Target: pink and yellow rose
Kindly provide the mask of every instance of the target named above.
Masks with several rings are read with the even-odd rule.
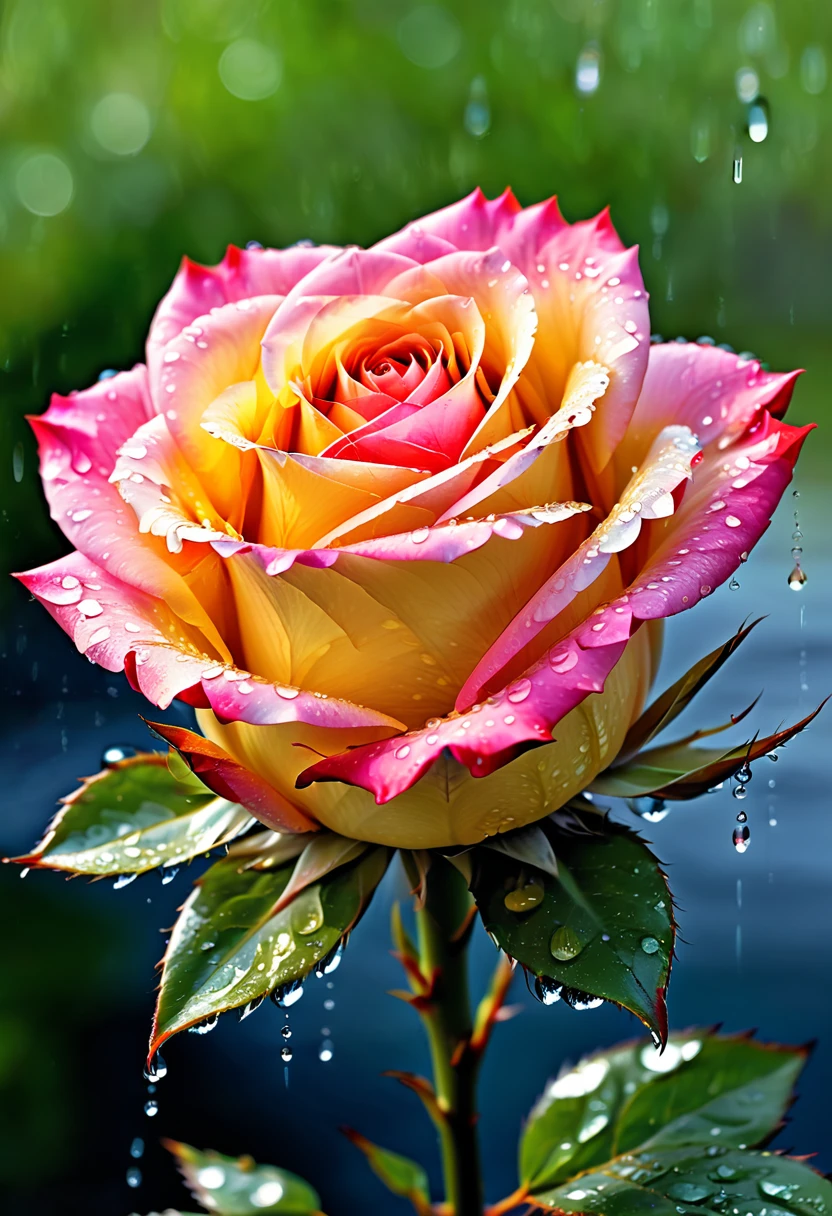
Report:
[[[634,249],[624,249],[606,214],[569,226],[552,200],[523,210],[510,192],[490,202],[477,192],[369,248],[230,249],[216,268],[185,261],[151,324],[145,364],[52,403],[35,425],[50,510],[75,549],[65,558],[19,576],[91,660],[127,678],[158,707],[178,698],[194,706],[206,739],[175,727],[166,731],[207,783],[276,828],[299,832],[323,825],[350,837],[413,848],[468,844],[550,814],[612,761],[655,675],[662,619],[691,607],[729,577],[763,533],[788,480],[807,430],[781,422],[797,373],[778,375],[720,348],[684,343],[650,345],[648,302]]]

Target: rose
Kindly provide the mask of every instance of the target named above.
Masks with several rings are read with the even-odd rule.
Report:
[[[531,822],[562,806],[614,758],[655,674],[661,619],[692,606],[729,577],[761,535],[788,481],[806,431],[780,422],[795,380],[709,344],[650,344],[648,307],[634,249],[624,250],[606,214],[570,227],[552,201],[522,210],[509,192],[493,202],[478,192],[369,249],[230,250],[214,269],[185,262],[153,319],[144,364],[52,404],[34,423],[52,514],[76,549],[69,556],[20,576],[91,660],[126,675],[157,706],[178,697],[194,706],[209,742],[181,729],[166,731],[209,785],[243,802],[267,823],[292,831],[325,825],[346,835],[403,847],[451,846]]]

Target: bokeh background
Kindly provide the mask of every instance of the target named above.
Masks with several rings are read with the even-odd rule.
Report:
[[[566,218],[581,218],[608,204],[625,241],[640,243],[656,333],[711,338],[755,353],[774,368],[806,367],[792,414],[823,424],[808,445],[796,485],[733,593],[726,588],[669,629],[664,677],[730,634],[749,611],[771,613],[698,712],[703,720],[743,706],[765,685],[756,724],[774,728],[832,691],[829,617],[832,570],[829,541],[832,341],[832,10],[827,0],[457,0],[425,5],[406,0],[13,0],[0,5],[0,555],[7,570],[45,562],[65,549],[41,499],[25,413],[41,411],[50,391],[66,392],[140,359],[148,321],[182,254],[215,263],[229,241],[368,243],[479,185],[492,195],[510,183],[524,203],[558,192]],[[0,878],[0,1196],[12,1216],[119,1216],[187,1202],[157,1141],[162,1134],[296,1168],[318,1184],[330,1216],[408,1210],[383,1192],[335,1129],[343,1122],[436,1165],[431,1132],[415,1102],[377,1075],[381,1067],[427,1069],[410,1011],[383,995],[400,981],[385,938],[389,903],[404,892],[391,878],[355,937],[330,993],[315,983],[292,1014],[296,1050],[286,1091],[279,1054],[279,1015],[269,1006],[239,1027],[228,1017],[211,1037],[173,1043],[156,1118],[146,1118],[140,1067],[161,940],[194,872],[165,887],[151,874],[121,891],[3,867]],[[648,831],[671,873],[685,936],[671,989],[671,1020],[760,1027],[762,1036],[821,1041],[781,1144],[819,1153],[818,1164],[832,1169],[832,1018],[826,993],[832,936],[827,714],[774,765],[758,765],[747,803],[753,846],[740,858],[729,843],[734,809],[727,791],[678,810]],[[89,668],[13,582],[0,581],[2,854],[27,849],[78,774],[96,771],[102,749],[113,742],[145,743],[139,702],[122,679]],[[482,1085],[488,1194],[512,1190],[515,1128],[559,1060],[638,1032],[631,1019],[610,1009],[581,1014],[536,1006],[517,986],[524,1014],[500,1031]],[[786,585],[797,509],[810,582],[797,597]],[[127,1189],[130,1142],[145,1138],[142,1187]],[[324,1025],[336,1045],[330,1063],[317,1059]],[[486,941],[475,958],[482,979],[492,961]]]

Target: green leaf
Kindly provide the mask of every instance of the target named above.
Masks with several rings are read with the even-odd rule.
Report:
[[[606,770],[594,779],[589,789],[602,795],[631,798],[647,795],[673,800],[685,800],[694,798],[733,776],[745,765],[782,746],[807,726],[823,708],[824,701],[816,710],[791,727],[727,750],[694,747],[683,741],[649,749],[640,753],[624,765]]]
[[[49,867],[74,873],[103,876],[124,873],[141,873],[153,868],[180,864],[211,848],[237,837],[255,822],[241,806],[217,797],[181,765],[175,774],[162,753],[143,753],[117,762],[95,776],[84,780],[79,789],[65,800],[61,810],[51,822],[41,843],[27,856],[14,859],[25,866]]]
[[[431,1213],[429,1184],[427,1173],[421,1165],[404,1156],[385,1149],[373,1143],[357,1132],[349,1128],[342,1128],[343,1132],[350,1140],[366,1157],[373,1171],[390,1191],[410,1200],[419,1213]]]
[[[703,1213],[723,1214],[737,1212],[745,1216],[814,1216],[828,1210],[832,1200],[832,1183],[800,1160],[768,1153],[742,1151],[713,1144],[669,1150],[629,1153],[556,1188],[533,1197],[535,1205],[560,1212],[602,1216],[692,1216]]]
[[[302,1179],[288,1171],[271,1166],[258,1165],[249,1157],[231,1158],[212,1151],[201,1151],[183,1143],[166,1141],[166,1146],[175,1156],[180,1169],[195,1198],[217,1216],[248,1216],[255,1213],[281,1213],[285,1216],[319,1216],[320,1199],[314,1190]]]
[[[758,618],[749,625],[743,627],[725,643],[700,660],[653,702],[647,708],[630,728],[614,763],[616,766],[628,760],[686,709],[691,701],[708,681],[713,677],[747,637],[762,618]]]
[[[597,1167],[620,1154],[693,1145],[743,1147],[761,1143],[777,1130],[791,1099],[794,1083],[805,1061],[807,1050],[760,1044],[745,1036],[715,1036],[711,1030],[697,1030],[672,1035],[663,1054],[642,1040],[589,1057],[551,1083],[531,1113],[520,1143],[520,1177],[533,1193],[562,1183],[575,1175]]]
[[[589,829],[589,818],[573,817],[586,831],[559,831],[547,824],[558,861],[558,877],[522,866],[517,860],[483,848],[476,849],[472,890],[486,928],[498,945],[537,977],[551,997],[555,995],[553,980],[569,1003],[581,1000],[582,994],[607,999],[635,1013],[660,1039],[666,1035],[666,996],[675,932],[671,898],[664,874],[647,846],[630,829],[600,818]],[[516,903],[514,894],[520,887],[536,902],[527,910],[513,911],[505,902]]]
[[[150,1056],[169,1036],[232,1008],[248,1005],[276,989],[298,982],[337,948],[363,913],[389,862],[389,851],[376,846],[351,865],[337,869],[320,882],[304,889],[287,908],[275,910],[294,869],[293,861],[273,870],[243,869],[238,859],[226,858],[207,869],[186,902],[171,935],[165,958],[151,1039]]]

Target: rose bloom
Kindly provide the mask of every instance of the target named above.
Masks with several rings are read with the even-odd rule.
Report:
[[[650,344],[649,306],[634,249],[624,249],[607,214],[569,226],[552,200],[523,210],[510,192],[490,202],[479,191],[366,250],[299,245],[284,250],[231,248],[216,268],[185,261],[153,318],[144,364],[53,402],[34,424],[51,512],[75,551],[20,578],[93,662],[120,671],[157,707],[178,698],[194,706],[205,739],[176,727],[166,732],[207,783],[276,828],[297,831],[322,825],[353,838],[412,848],[468,844],[539,819],[563,805],[613,761],[656,673],[662,619],[691,607],[731,576],[765,529],[788,481],[807,429],[781,423],[797,373],[769,374],[755,361],[709,344]]]

